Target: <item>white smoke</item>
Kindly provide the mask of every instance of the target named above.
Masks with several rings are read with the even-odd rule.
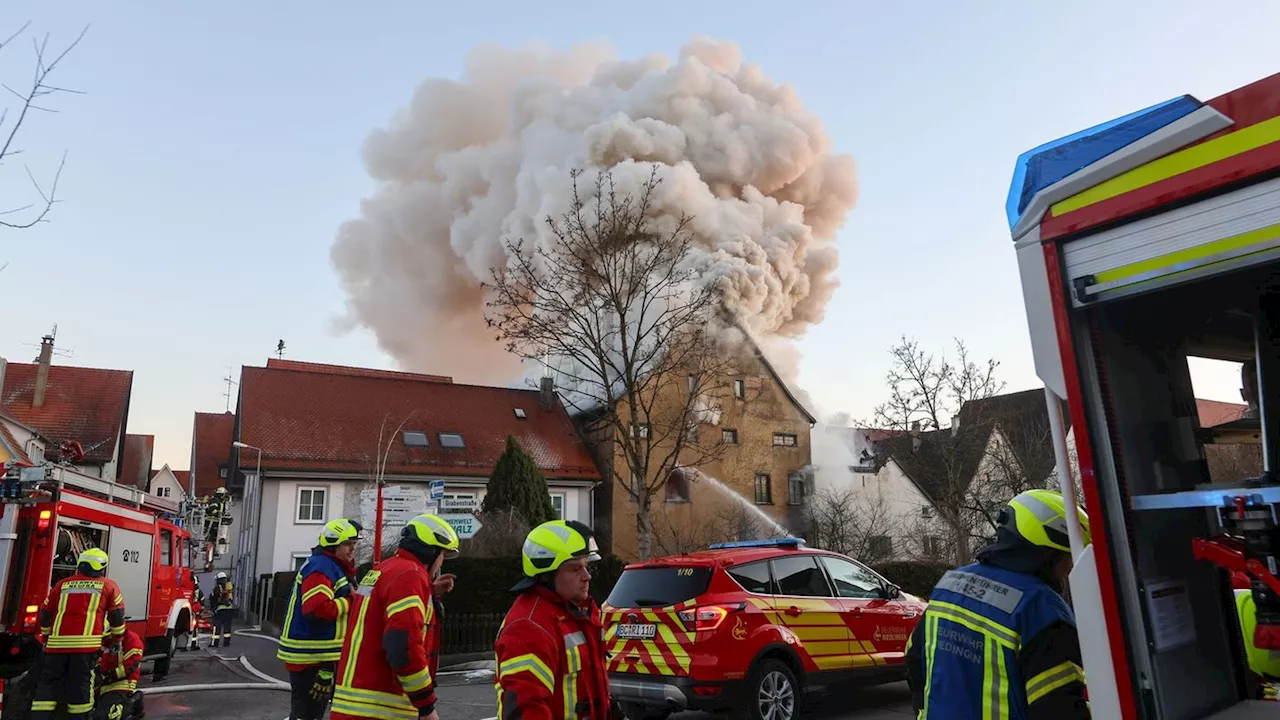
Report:
[[[792,88],[771,82],[732,45],[697,37],[685,46],[676,62],[656,55],[633,61],[616,60],[606,45],[583,45],[566,51],[479,49],[470,56],[463,81],[428,79],[386,128],[374,131],[364,144],[365,165],[380,187],[362,202],[361,216],[341,226],[331,256],[347,295],[346,326],[372,329],[381,347],[406,369],[455,375],[473,382],[505,382],[520,374],[520,366],[485,329],[482,282],[506,262],[505,239],[547,242],[546,216],[557,217],[569,207],[570,169],[612,170],[620,190],[636,189],[656,163],[662,177],[655,208],[665,216],[692,215],[702,282],[719,284],[729,309],[758,337],[795,337],[820,320],[836,285],[834,236],[856,196],[852,158],[833,154],[820,122],[806,112]]]

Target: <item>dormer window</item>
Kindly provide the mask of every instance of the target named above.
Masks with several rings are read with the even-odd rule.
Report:
[[[404,445],[408,447],[428,447],[428,439],[426,433],[421,431],[404,431],[402,436]]]
[[[527,414],[523,408],[514,408],[514,414],[517,419],[527,419]]]
[[[462,435],[457,433],[438,433],[438,439],[441,447],[446,448],[464,448],[465,446]]]

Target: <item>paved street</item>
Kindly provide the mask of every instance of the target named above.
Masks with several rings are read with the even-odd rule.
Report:
[[[209,649],[179,654],[168,679],[156,687],[255,682],[262,682],[239,662],[243,655],[253,668],[276,679],[287,681],[285,667],[275,658],[276,644],[271,638],[237,634],[230,648]],[[156,720],[175,718],[205,718],[209,720],[280,720],[288,717],[288,694],[280,690],[232,690],[188,691],[163,695],[150,695],[147,699],[147,716]],[[908,690],[903,682],[882,687],[854,690],[849,697],[817,696],[804,716],[810,720],[904,720],[911,717]],[[442,673],[438,708],[442,720],[486,720],[496,715],[491,673],[480,671]],[[679,720],[702,720],[710,716],[696,713],[684,713],[674,717]],[[152,687],[148,676],[144,675],[143,687]]]

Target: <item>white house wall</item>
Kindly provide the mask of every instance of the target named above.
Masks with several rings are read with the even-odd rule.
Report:
[[[853,488],[867,508],[876,508],[876,501],[883,502],[883,513],[886,517],[885,523],[893,543],[892,559],[897,560],[917,559],[912,552],[920,545],[920,531],[924,530],[926,535],[946,536],[945,526],[938,520],[929,500],[895,462],[890,459],[875,473],[852,473]],[[926,517],[926,510],[933,518]]]

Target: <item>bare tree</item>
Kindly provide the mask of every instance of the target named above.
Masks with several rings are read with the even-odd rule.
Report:
[[[385,486],[387,469],[394,444],[404,427],[415,413],[410,411],[399,423],[394,430],[390,430],[390,424],[393,420],[390,414],[385,414],[380,424],[373,456],[365,456],[368,467],[369,487],[375,490]],[[357,548],[358,557],[368,557],[373,558],[375,533],[382,537],[382,555],[386,557],[389,545],[385,527],[373,527],[374,521]],[[374,558],[375,562],[382,558]]]
[[[808,499],[805,514],[806,533],[809,544],[856,558],[866,563],[877,563],[892,559],[894,555],[892,539],[900,534],[901,519],[895,516],[889,504],[879,491],[860,493],[852,488],[834,489],[823,489]]]
[[[1234,482],[1259,477],[1263,471],[1262,445],[1258,444],[1205,444],[1204,451],[1211,482]]]
[[[916,467],[905,469],[918,480],[927,475],[930,498],[940,517],[950,530],[955,563],[962,564],[970,559],[973,532],[979,522],[994,527],[996,508],[991,494],[979,483],[973,482],[991,439],[991,419],[972,412],[963,417],[964,428],[959,427],[962,409],[977,401],[997,396],[1005,385],[995,377],[998,364],[993,358],[981,363],[972,360],[963,342],[956,339],[955,359],[924,352],[915,341],[905,337],[889,351],[895,360],[885,379],[891,393],[888,401],[875,409],[876,424],[895,433],[889,444],[900,463],[910,463]]]
[[[744,504],[722,499],[694,506],[684,506],[666,507],[655,513],[653,542],[656,549],[663,555],[675,555],[684,554],[707,548],[711,543],[778,538],[783,536],[774,526],[762,521],[759,516],[750,512]],[[687,508],[686,512],[678,512],[675,508]]]
[[[33,40],[34,64],[30,81],[16,88],[8,83],[0,85],[13,99],[0,110],[0,169],[23,151],[14,143],[35,112],[57,112],[46,104],[50,96],[60,93],[79,93],[74,90],[53,85],[50,78],[63,60],[79,43],[87,31],[87,26],[75,40],[60,51],[49,49],[49,35]],[[24,166],[24,171],[38,198],[24,204],[20,201],[11,207],[8,200],[0,207],[0,228],[27,229],[45,220],[57,200],[57,188],[66,159],[65,152],[51,178],[42,185],[28,167]],[[0,43],[0,52],[12,51],[10,46],[22,36],[31,23],[26,23]]]
[[[697,282],[696,272],[687,262],[694,243],[687,217],[658,219],[653,193],[660,183],[656,168],[635,193],[618,192],[611,173],[600,173],[587,197],[579,187],[580,172],[572,172],[573,192],[569,210],[560,218],[546,218],[552,237],[547,243],[530,246],[520,240],[507,242],[509,266],[493,269],[485,320],[511,353],[554,370],[568,387],[562,397],[570,410],[588,420],[588,435],[607,448],[604,459],[612,469],[621,460],[626,472],[611,472],[617,488],[636,504],[637,554],[648,558],[652,552],[654,498],[663,491],[676,468],[694,467],[717,458],[723,450],[719,437],[697,431],[703,422],[717,422],[723,384],[717,380],[731,369],[732,355],[713,338],[720,293],[710,284]]]

